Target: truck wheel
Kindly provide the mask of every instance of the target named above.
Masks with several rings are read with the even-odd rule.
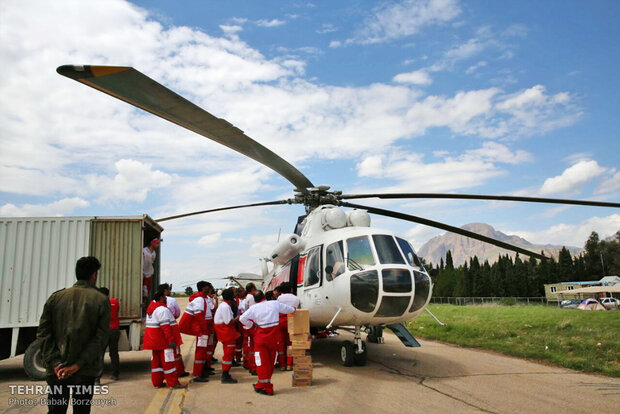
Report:
[[[38,340],[36,340],[29,345],[24,354],[23,364],[25,372],[31,379],[36,380],[45,380],[46,376],[46,370],[44,362],[42,357],[41,348],[42,343]]]

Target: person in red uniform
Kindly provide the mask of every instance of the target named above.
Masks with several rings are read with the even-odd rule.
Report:
[[[153,386],[159,388],[166,385],[170,388],[183,388],[179,383],[175,360],[176,354],[176,345],[180,338],[175,336],[174,332],[170,325],[174,318],[171,312],[166,306],[166,297],[163,292],[156,292],[153,298],[147,309],[146,326],[143,341],[143,349],[148,349],[152,350],[151,368],[151,378]]]
[[[233,361],[235,356],[236,342],[240,335],[236,327],[238,318],[234,316],[234,309],[235,294],[233,288],[227,288],[222,293],[223,302],[219,304],[214,317],[214,325],[219,341],[222,342],[224,354],[222,358],[222,373],[221,382],[226,384],[237,383],[237,381],[230,376],[230,370],[233,365]]]
[[[196,336],[196,347],[193,371],[194,382],[208,382],[208,376],[212,374],[207,364],[207,346],[211,330],[207,323],[207,316],[211,317],[211,312],[210,305],[206,298],[209,283],[205,281],[201,281],[197,283],[198,291],[190,296],[190,300],[182,317],[179,324],[180,332],[189,335]]]
[[[110,332],[108,345],[108,349],[112,367],[112,374],[111,379],[115,380],[119,380],[120,366],[119,355],[118,350],[118,346],[120,335],[119,306],[120,307],[119,301],[115,298],[109,296],[109,289],[103,287],[99,289],[103,294],[109,297],[110,306]]]
[[[291,354],[292,348],[288,330],[288,320],[287,315],[281,313],[279,319],[280,335],[280,339],[278,353],[278,361],[281,371],[292,370],[293,362],[293,358]],[[276,300],[287,305],[291,306],[296,309],[300,307],[300,301],[298,297],[292,293],[293,291],[292,286],[289,282],[285,282],[276,288],[278,294]]]
[[[270,301],[265,300],[264,294],[260,291],[254,294],[256,304],[251,307],[240,317],[240,321],[246,326],[256,325],[257,329],[254,336],[255,344],[255,362],[257,367],[258,381],[254,386],[255,392],[266,395],[274,395],[271,379],[273,372],[278,343],[280,337],[279,324],[279,313],[289,314],[295,311],[293,307],[274,300]]]
[[[255,330],[254,326],[248,328],[245,325],[241,324],[243,333],[243,364],[244,368],[248,369],[251,375],[257,375],[254,353],[254,339],[253,337]],[[245,305],[243,309],[244,313],[246,311],[255,304],[254,294],[257,290],[255,284],[250,282],[245,286],[246,294]]]
[[[207,367],[210,373],[213,373],[212,363],[217,361],[214,357],[215,349],[218,341],[216,333],[214,328],[213,317],[218,306],[217,296],[211,283],[207,282],[206,298],[207,304],[207,311],[205,314],[208,329],[210,333],[208,336],[208,340],[205,366]]]
[[[176,319],[180,316],[181,312],[178,303],[175,298],[171,297],[171,285],[166,283],[159,285],[157,290],[163,292],[166,297],[166,305],[171,312],[175,320],[171,323],[171,327],[175,330],[175,334],[178,334],[178,337],[181,338],[179,325],[176,323]],[[191,374],[185,370],[185,366],[182,357],[181,349],[182,341],[177,344],[177,349],[176,366],[179,378],[188,376]]]

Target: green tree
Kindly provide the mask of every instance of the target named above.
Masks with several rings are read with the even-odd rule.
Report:
[[[559,253],[558,262],[558,274],[559,281],[574,281],[576,278],[576,276],[572,256],[567,248],[563,247]]]
[[[585,244],[584,248],[585,250],[585,258],[587,277],[590,280],[595,278],[598,276],[603,276],[603,271],[601,261],[601,253],[599,236],[597,232],[592,232]]]
[[[191,286],[189,286],[185,288],[185,294],[189,296],[191,296],[193,294],[193,290]]]

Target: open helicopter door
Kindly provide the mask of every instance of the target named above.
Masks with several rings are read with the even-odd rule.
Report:
[[[293,294],[297,295],[297,284],[299,260],[299,255],[297,255],[291,259],[290,266],[290,270],[289,277],[287,281],[290,283],[293,289]]]

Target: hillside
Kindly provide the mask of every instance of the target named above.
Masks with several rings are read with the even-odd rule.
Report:
[[[417,252],[428,263],[438,264],[442,258],[445,262],[446,251],[450,250],[452,254],[454,265],[457,266],[462,264],[469,260],[472,256],[477,256],[481,264],[487,259],[491,264],[498,260],[499,255],[504,255],[509,254],[515,256],[514,252],[497,247],[493,245],[452,233],[445,233],[444,235],[436,236],[425,243]],[[496,230],[490,225],[482,223],[469,223],[460,228],[474,232],[536,252],[544,251],[546,255],[551,256],[557,259],[562,246],[542,245],[535,245],[520,237],[506,234]],[[576,247],[566,246],[573,256],[580,253],[583,249]]]

